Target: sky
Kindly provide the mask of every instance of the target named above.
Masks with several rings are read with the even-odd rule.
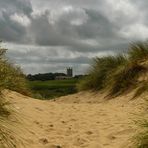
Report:
[[[75,74],[84,74],[87,70],[94,57],[99,56],[106,56],[104,55],[119,53],[125,51],[130,43],[136,41],[147,40],[148,36],[148,5],[147,0],[0,0],[0,38],[3,42],[2,46],[8,49],[7,55],[10,60],[21,67],[26,74],[33,73],[31,74],[50,72],[65,72],[65,67],[73,67]]]

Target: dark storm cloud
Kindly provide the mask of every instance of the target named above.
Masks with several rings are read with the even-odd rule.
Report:
[[[2,14],[1,27],[2,32],[0,37],[7,41],[13,41],[22,43],[23,42],[30,44],[44,45],[49,46],[68,46],[75,47],[75,50],[86,52],[90,49],[93,53],[93,49],[98,48],[104,46],[105,41],[108,45],[109,42],[114,43],[118,41],[118,45],[122,40],[122,36],[119,35],[119,30],[121,29],[118,24],[112,21],[100,10],[93,9],[98,4],[98,8],[105,5],[105,2],[96,0],[91,4],[90,1],[86,1],[84,5],[82,0],[74,2],[72,0],[61,4],[66,4],[60,10],[55,13],[59,14],[52,17],[52,10],[46,10],[47,8],[43,11],[37,14],[33,15],[36,11],[33,12],[31,4],[29,1],[18,0],[8,3],[8,0],[2,3],[4,9],[8,4],[7,12],[2,11],[1,14]],[[26,26],[23,25],[24,22],[20,23],[19,18],[23,16],[19,15],[22,14],[31,22]],[[44,3],[52,4],[53,6],[54,1],[45,1]],[[15,20],[11,18],[16,14],[19,16]],[[95,6],[91,8],[83,8],[84,7],[90,7],[91,5]],[[78,8],[74,8],[78,5],[83,7]],[[69,3],[72,6],[68,6]],[[38,0],[37,2],[42,2]],[[73,49],[72,47],[68,49]],[[25,22],[24,18],[23,19]]]
[[[120,38],[120,37],[116,31],[118,30],[118,26],[117,25],[113,23],[109,20],[102,14],[99,11],[91,9],[85,9],[85,12],[88,16],[88,20],[83,25],[79,26],[76,27],[78,32],[79,32],[79,35],[85,39],[88,38],[88,39],[92,39],[92,38],[97,40],[97,42],[102,44],[104,40],[105,41],[109,39],[110,41],[110,42],[114,40],[112,39],[116,39],[116,40]],[[104,47],[104,44],[103,45]]]
[[[118,26],[109,21],[105,16],[98,11],[91,9],[82,9],[79,12],[73,11],[67,14],[67,13],[62,14],[58,20],[53,23],[50,23],[50,12],[47,11],[41,15],[37,16],[39,17],[32,18],[31,25],[29,26],[30,31],[29,31],[33,38],[35,43],[39,45],[54,46],[67,46],[67,49],[74,51],[85,52],[95,52],[99,50],[101,51],[103,48],[105,51],[105,46],[108,47],[108,45],[116,44],[117,42],[123,44],[122,37],[117,33]],[[82,16],[82,20],[76,19],[78,18],[73,15],[79,16],[75,14],[83,15]],[[75,20],[69,19],[73,17],[74,19]],[[72,23],[71,25],[71,21],[76,21]],[[81,21],[83,22],[78,22]]]
[[[79,35],[78,29],[74,26],[76,25],[71,24],[73,20],[70,18],[73,18],[74,20],[77,19],[78,15],[81,15],[85,17],[85,14],[81,14],[80,12],[76,12],[76,11],[68,13],[62,14],[59,19],[54,22],[55,23],[50,22],[50,12],[46,11],[45,12],[45,13],[34,18],[32,18],[31,23],[29,27],[30,33],[34,39],[35,43],[39,45],[54,46],[74,46],[78,48],[85,48],[89,46],[91,47],[88,42],[83,41]],[[80,23],[78,22],[77,22],[75,23]],[[84,13],[83,10],[82,12]],[[76,18],[75,16],[76,14]],[[79,17],[78,19],[80,19]],[[81,19],[83,19],[82,17]]]
[[[18,42],[22,42],[22,41],[25,37],[24,35],[26,34],[26,30],[23,26],[16,22],[12,21],[8,13],[6,12],[1,12],[2,14],[2,18],[0,18],[0,39],[13,42],[13,41]]]
[[[137,40],[145,40],[148,36],[148,26],[147,15],[148,17],[147,5],[148,5],[146,0],[141,1],[137,0],[125,0],[123,1],[115,0],[46,0],[42,1],[40,0],[0,0],[0,39],[6,41],[6,47],[10,49],[8,53],[9,58],[17,64],[21,65],[25,72],[29,73],[56,71],[62,71],[67,66],[74,66],[76,73],[82,73],[90,63],[92,57],[97,56],[101,56],[107,54],[112,54],[121,52],[126,50],[129,42]]]
[[[85,64],[89,64],[91,59],[86,57],[81,56],[83,57],[69,58],[56,58],[56,57],[48,59],[47,57],[46,60],[42,58],[34,56],[28,56],[25,58],[17,58],[14,60],[18,63],[26,64],[26,59],[27,61],[27,63],[32,63],[41,64],[39,63],[50,64],[48,63],[53,64],[57,64],[61,63],[62,64],[67,64],[65,63],[70,64],[80,64],[78,63]]]
[[[15,13],[23,13],[27,15],[30,15],[31,11],[32,13],[32,8],[31,4],[29,0],[0,0],[0,5],[1,11],[6,11],[10,14]]]
[[[20,18],[23,16],[27,18],[30,17],[31,11],[32,13],[32,8],[31,3],[27,0],[0,0],[0,39],[1,39],[5,41],[16,42],[21,43],[27,40],[26,35],[26,29],[24,25],[20,23],[16,19],[16,21],[12,18],[17,17],[17,14],[21,16],[17,18],[19,19],[19,18],[23,20],[25,18]],[[26,23],[24,22],[23,22],[21,23]]]

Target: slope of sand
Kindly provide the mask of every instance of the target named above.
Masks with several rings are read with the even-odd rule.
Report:
[[[132,94],[107,101],[102,101],[101,96],[103,99],[103,94],[101,95],[88,92],[84,92],[73,95],[62,97],[53,101],[43,101],[30,98],[17,93],[16,92],[6,91],[5,94],[12,103],[19,115],[17,116],[21,119],[20,124],[17,124],[17,136],[23,140],[23,142],[27,148],[126,148],[130,147],[131,143],[131,139],[137,131],[137,127],[134,122],[134,121],[138,114],[141,114],[144,109],[144,102],[142,97],[135,100],[129,100]],[[22,147],[17,144],[18,148]]]

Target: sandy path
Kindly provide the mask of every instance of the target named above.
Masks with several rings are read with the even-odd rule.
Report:
[[[44,101],[37,100],[25,97],[21,95],[13,92],[7,94],[7,96],[13,103],[16,109],[23,118],[21,125],[18,125],[18,129],[23,128],[23,132],[19,132],[18,134],[26,143],[26,147],[31,148],[125,148],[130,147],[130,139],[135,133],[137,128],[132,120],[135,118],[135,114],[139,114],[143,110],[142,103],[137,100],[131,101],[130,102],[126,99],[121,98],[101,103],[85,103],[74,101],[76,103],[70,102],[62,102],[63,98],[56,102]],[[71,100],[75,98],[83,98],[82,94],[77,94],[67,97]]]

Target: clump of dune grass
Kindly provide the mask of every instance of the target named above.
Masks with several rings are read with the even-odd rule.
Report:
[[[138,79],[140,75],[141,74],[146,71],[146,68],[143,66],[135,63],[133,64],[134,63],[129,64],[128,62],[128,64],[118,68],[115,72],[111,74],[110,79],[110,81],[108,78],[108,83],[106,83],[110,86],[107,86],[111,89],[109,89],[110,95],[119,95],[127,91],[137,87],[138,83]]]
[[[140,132],[137,133],[133,138],[133,142],[135,143],[132,145],[136,148],[148,148],[148,121],[147,116],[143,115],[145,116],[137,121],[136,120],[136,124],[140,127]]]
[[[16,131],[13,131],[11,127],[12,127],[11,122],[9,119],[12,113],[16,118],[16,116],[11,108],[11,104],[5,99],[5,96],[3,96],[3,91],[4,89],[8,89],[16,91],[27,95],[29,92],[27,86],[27,85],[24,74],[22,73],[21,69],[15,66],[9,62],[8,61],[5,56],[5,54],[7,50],[0,47],[0,147],[3,148],[12,148],[16,147],[16,145],[15,143],[17,139],[16,140],[13,134]]]
[[[28,95],[29,93],[28,86],[27,88],[27,83],[25,77],[25,76],[22,72],[20,68],[15,66],[7,61],[3,59],[4,60],[0,60],[0,89],[8,89],[19,92],[23,94]]]
[[[139,87],[140,82],[139,81],[140,76],[144,73],[148,73],[148,64],[142,64],[147,61],[148,61],[148,44],[145,42],[139,42],[137,43],[133,43],[129,48],[128,52],[125,54],[118,55],[114,56],[109,56],[97,58],[94,59],[90,69],[88,73],[88,76],[81,81],[80,82],[77,86],[78,90],[107,90],[109,91],[109,95],[114,96],[119,95],[128,91],[131,89],[135,89]],[[139,91],[137,91],[137,94],[142,94],[142,92],[147,91],[146,86],[144,82],[143,85]]]
[[[94,58],[93,62],[90,69],[88,73],[88,76],[81,81],[78,85],[79,86],[77,86],[79,90],[83,89],[84,88],[85,90],[89,89],[96,90],[100,90],[104,88],[105,88],[106,84],[106,80],[109,75],[113,72],[114,72],[116,68],[120,66],[125,64],[127,60],[125,56],[123,55],[120,55],[116,56],[110,56],[99,58]]]
[[[138,148],[148,148],[148,130],[145,130],[145,131],[139,134],[137,138],[137,145],[136,143],[137,147]],[[148,127],[147,126],[147,128],[148,128]]]
[[[147,92],[148,90],[148,81],[144,81],[146,82],[143,82],[140,84],[139,85],[133,97],[133,98],[137,98],[139,96],[144,92]]]
[[[0,91],[4,89],[8,89],[19,92],[23,94],[28,95],[30,94],[27,84],[27,82],[25,78],[25,76],[21,70],[20,68],[9,62],[7,58],[6,59],[5,54],[7,50],[8,49],[5,49],[0,46]]]
[[[129,55],[129,59],[130,61],[139,62],[146,61],[148,58],[148,42],[136,42],[138,43],[134,43],[130,45],[128,55]]]
[[[4,148],[8,147],[7,148],[11,147],[13,148],[14,143],[10,138],[11,129],[8,128],[9,122],[10,122],[9,119],[8,119],[11,114],[11,110],[8,108],[9,104],[5,99],[3,96],[2,91],[5,87],[6,89],[7,84],[4,82],[8,81],[4,79],[7,77],[5,74],[6,73],[5,68],[7,67],[5,61],[4,55],[6,51],[5,49],[0,48],[0,147]]]

